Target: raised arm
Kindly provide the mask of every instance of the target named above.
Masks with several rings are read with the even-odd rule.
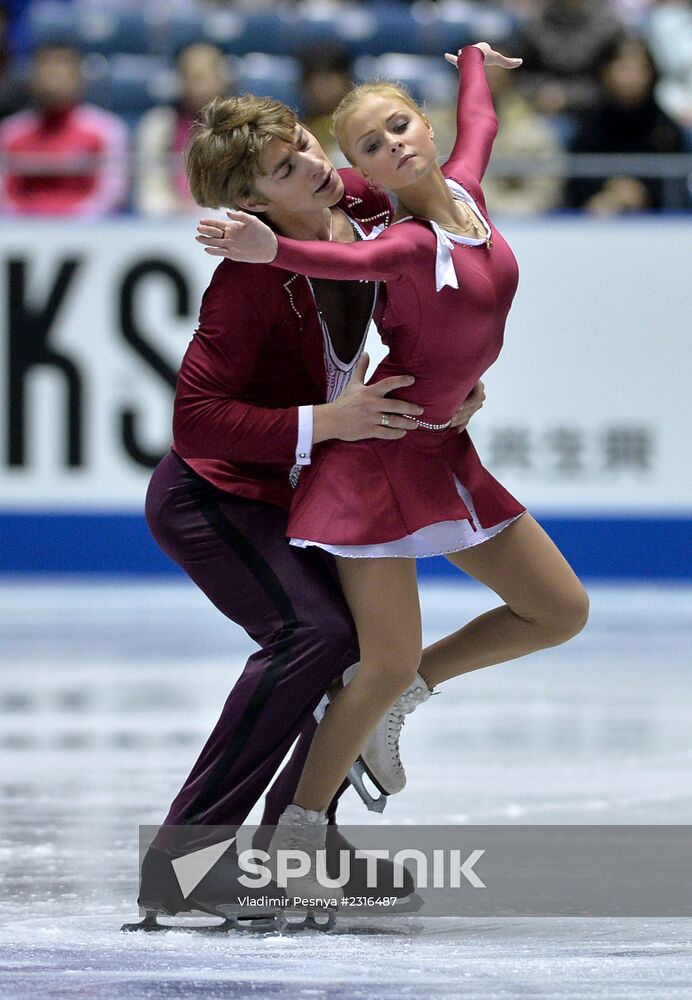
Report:
[[[228,211],[228,221],[216,219],[201,221],[196,239],[204,245],[208,254],[253,263],[269,263],[282,269],[316,277],[341,280],[392,280],[411,270],[420,259],[426,230],[414,222],[405,222],[388,228],[376,238],[347,244],[337,242],[296,240],[278,236],[256,216],[244,212]]]
[[[485,65],[497,65],[507,69],[517,68],[523,60],[506,57],[496,52],[486,43],[479,43],[462,48],[457,56],[446,55],[447,60],[457,65],[459,73],[459,87],[457,107],[457,138],[450,157],[445,166],[448,170],[457,167],[466,171],[476,180],[481,181],[488,164],[494,139],[497,133],[498,123],[485,71]]]

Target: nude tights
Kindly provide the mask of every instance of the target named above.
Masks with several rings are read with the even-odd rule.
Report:
[[[414,560],[401,558],[363,559],[337,558],[342,586],[354,619],[360,644],[361,664],[356,676],[335,698],[316,731],[293,801],[308,809],[325,809],[382,715],[407,688],[419,670],[431,689],[456,676],[565,642],[584,628],[588,615],[588,598],[580,581],[553,542],[531,515],[526,512],[497,536],[481,544],[446,557],[461,570],[493,590],[504,603],[423,650],[420,609]]]

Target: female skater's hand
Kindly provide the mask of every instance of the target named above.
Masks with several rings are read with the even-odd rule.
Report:
[[[481,42],[474,45],[484,53],[484,62],[485,66],[491,66],[495,65],[507,69],[515,69],[522,65],[523,60],[520,58],[507,57],[492,49],[490,45],[485,42]],[[445,59],[456,67],[460,50],[458,54],[445,53]]]
[[[197,227],[197,242],[202,244],[209,255],[228,258],[232,260],[255,263],[270,263],[276,256],[278,249],[278,241],[272,230],[256,216],[240,211],[227,211],[228,221],[219,219],[202,219]]]
[[[459,434],[466,428],[471,419],[482,407],[486,398],[484,383],[479,381],[453,416],[451,420],[451,427],[458,428]]]

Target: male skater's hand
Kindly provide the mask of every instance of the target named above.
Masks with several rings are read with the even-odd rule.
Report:
[[[315,406],[313,412],[313,443],[335,438],[346,441],[355,441],[370,438],[377,438],[394,440],[404,437],[407,431],[414,430],[418,427],[417,421],[404,416],[414,417],[422,415],[423,408],[413,403],[386,396],[390,392],[410,386],[416,381],[412,376],[394,376],[369,385],[364,384],[369,361],[368,355],[364,353],[357,362],[349,385],[334,402]],[[381,422],[386,414],[386,426]]]
[[[228,221],[220,219],[202,219],[198,225],[196,241],[203,245],[206,253],[212,256],[223,257],[238,261],[254,263],[270,263],[276,257],[278,250],[278,241],[273,231],[255,215],[241,211],[227,211]]]
[[[451,427],[458,428],[459,434],[466,428],[471,419],[482,407],[486,398],[485,387],[483,382],[479,381],[474,387],[451,419]]]
[[[522,65],[523,60],[521,58],[507,57],[496,51],[486,42],[477,43],[473,46],[478,48],[484,53],[484,66],[499,66],[506,69],[515,69]],[[445,53],[445,59],[453,65],[457,66],[458,60],[458,56],[450,53]]]

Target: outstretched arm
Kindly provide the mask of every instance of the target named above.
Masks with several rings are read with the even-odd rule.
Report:
[[[389,228],[376,238],[348,244],[323,241],[296,240],[278,236],[256,216],[240,211],[228,211],[228,220],[205,219],[200,222],[196,239],[205,246],[205,251],[211,255],[252,263],[268,263],[286,270],[321,278],[348,280],[391,280],[411,269],[413,259],[421,248],[414,235],[416,229],[411,223]]]
[[[459,69],[459,88],[457,108],[457,139],[447,164],[451,167],[461,166],[477,180],[481,180],[487,167],[498,125],[497,119],[485,72],[485,66],[497,65],[507,69],[519,68],[522,59],[507,57],[493,50],[488,43],[478,43],[461,49],[456,57],[448,53],[444,57]]]
[[[397,226],[395,230],[387,230],[375,239],[347,244],[322,241],[304,241],[278,237],[278,253],[272,263],[276,266],[302,274],[323,278],[341,280],[372,280],[383,281],[395,279],[410,269],[412,256],[416,251],[415,241],[410,238]]]

